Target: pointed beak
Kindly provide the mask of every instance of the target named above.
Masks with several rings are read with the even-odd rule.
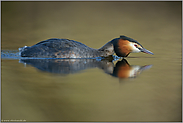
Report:
[[[145,53],[154,55],[152,52],[144,48],[141,48],[140,51]]]

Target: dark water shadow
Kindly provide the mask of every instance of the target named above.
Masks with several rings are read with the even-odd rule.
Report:
[[[125,58],[120,61],[120,59],[114,66],[113,60],[115,59],[109,58],[105,58],[100,60],[94,59],[22,59],[18,62],[30,65],[42,71],[62,75],[74,74],[80,72],[81,72],[84,70],[94,68],[98,68],[102,70],[107,74],[121,79],[122,78],[135,78],[143,71],[152,67],[152,65],[139,66],[137,65],[130,65]]]

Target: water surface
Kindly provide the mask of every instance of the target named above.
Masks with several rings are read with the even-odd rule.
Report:
[[[1,63],[1,105],[1,120],[45,121],[115,121],[137,121],[141,122],[144,121],[148,122],[155,121],[181,121],[182,100],[181,93],[182,86],[181,79],[181,29],[181,2],[2,2],[2,18]],[[109,41],[121,35],[125,35],[135,39],[143,45],[147,49],[153,52],[156,55],[150,55],[142,53],[130,54],[126,59],[110,60],[102,60],[88,59],[76,60],[70,59],[66,60],[60,59],[26,59],[19,57],[17,51],[19,47],[34,45],[40,41],[50,38],[67,38],[81,42],[93,48],[99,48]],[[133,70],[131,77],[126,75],[131,70]]]

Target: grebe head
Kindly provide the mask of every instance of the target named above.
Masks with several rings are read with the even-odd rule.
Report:
[[[131,53],[136,53],[141,52],[154,55],[152,52],[144,48],[140,43],[133,39],[125,36],[120,36],[120,38],[113,39],[113,40],[109,42],[112,43],[114,47],[114,52],[115,52],[117,56],[122,57],[126,57]]]

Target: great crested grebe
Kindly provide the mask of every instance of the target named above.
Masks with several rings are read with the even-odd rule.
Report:
[[[145,49],[140,43],[133,39],[125,36],[121,36],[118,38],[116,38],[112,40],[107,43],[102,47],[98,49],[91,48],[82,43],[73,40],[65,39],[60,39],[54,38],[43,41],[40,42],[34,45],[29,47],[25,46],[19,49],[21,57],[30,57],[49,58],[89,58],[102,57],[106,57],[114,54],[115,52],[117,56],[122,57],[126,57],[131,53],[135,53],[142,52],[153,55],[153,53]]]

